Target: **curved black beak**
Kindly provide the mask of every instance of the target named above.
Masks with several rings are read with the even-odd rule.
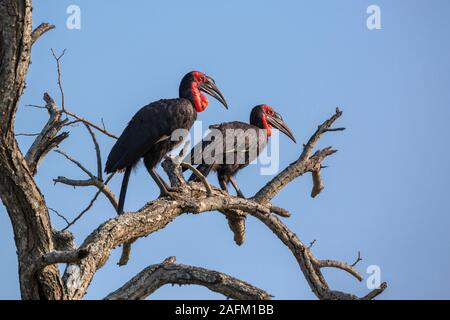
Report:
[[[200,83],[199,86],[200,90],[208,94],[216,99],[221,103],[223,104],[226,109],[228,109],[228,106],[226,101],[223,95],[216,85],[214,80],[212,78],[208,77],[207,76],[207,81]]]
[[[275,112],[272,116],[267,116],[267,120],[272,126],[280,131],[290,138],[296,144],[296,140],[291,130],[290,129],[279,114]]]

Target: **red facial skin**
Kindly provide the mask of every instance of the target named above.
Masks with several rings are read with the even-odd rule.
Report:
[[[271,107],[267,105],[263,105],[263,107],[262,107],[264,112],[262,116],[262,120],[263,124],[267,131],[267,135],[269,138],[272,134],[272,127],[267,121],[267,115],[273,115],[274,113],[272,107]]]
[[[194,72],[193,75],[196,81],[192,82],[191,88],[193,96],[194,104],[197,112],[202,112],[207,108],[208,104],[208,100],[207,96],[203,95],[198,88],[199,83],[205,82],[206,81],[206,77],[203,73],[199,72]]]

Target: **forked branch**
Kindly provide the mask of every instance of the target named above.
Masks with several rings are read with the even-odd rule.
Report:
[[[105,300],[140,300],[144,299],[161,287],[168,284],[188,285],[198,285],[203,286],[215,292],[220,293],[229,298],[243,300],[267,300],[271,299],[271,295],[264,291],[248,283],[230,276],[224,273],[210,270],[203,268],[179,264],[175,264],[175,257],[171,257],[159,264],[153,265],[146,268],[117,290],[108,295]]]

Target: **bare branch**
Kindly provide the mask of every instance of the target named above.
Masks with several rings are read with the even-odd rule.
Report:
[[[90,254],[79,263],[80,279],[78,289],[74,290],[69,293],[73,298],[77,299],[82,297],[95,272],[104,265],[112,249],[120,245],[141,237],[146,236],[163,228],[175,218],[184,213],[197,213],[220,210],[232,210],[236,209],[248,212],[259,212],[263,215],[270,215],[270,210],[252,201],[240,198],[232,197],[220,190],[213,189],[213,195],[209,198],[203,188],[185,189],[178,200],[170,200],[166,198],[158,199],[148,204],[138,212],[134,213],[125,213],[114,218],[104,223],[87,238],[81,247],[89,250]]]
[[[28,137],[35,137],[40,135],[40,133],[17,133],[16,136],[17,137],[21,136]]]
[[[363,300],[372,300],[375,298],[387,289],[388,286],[386,282],[383,282],[378,289],[375,289],[368,294],[366,296],[361,299]]]
[[[55,151],[55,152],[62,155],[68,160],[73,163],[89,176],[91,179],[95,179],[96,177],[87,169],[79,162],[62,150],[60,149],[56,150]]]
[[[276,217],[272,215],[268,216],[257,213],[249,213],[264,223],[291,251],[295,257],[306,279],[312,290],[319,299],[331,300],[338,299],[355,300],[359,298],[351,294],[338,291],[331,290],[328,285],[320,270],[321,268],[332,267],[341,269],[349,273],[359,280],[361,281],[362,277],[353,267],[341,262],[330,260],[317,260],[312,254],[308,247],[306,247],[296,234],[295,234]]]
[[[315,167],[318,159],[323,160],[324,158],[319,158],[314,161],[310,161],[312,151],[319,140],[322,134],[330,130],[331,127],[338,118],[342,116],[342,111],[336,108],[336,113],[329,119],[322,124],[318,128],[306,145],[304,145],[303,151],[298,160],[291,164],[262,188],[253,198],[261,202],[268,202],[289,183],[296,178],[307,172],[317,171]],[[323,153],[324,157],[335,153],[330,151]],[[312,195],[316,195],[321,186],[316,186],[317,190],[313,191]],[[343,127],[338,130],[343,130]]]
[[[354,265],[349,265],[343,262],[341,262],[333,260],[319,260],[318,259],[317,264],[320,268],[335,268],[340,269],[347,272],[356,278],[357,280],[362,281],[363,279],[362,275],[352,267],[354,267]]]
[[[317,241],[315,238],[312,242],[311,241],[308,247],[308,249],[310,249],[314,246]]]
[[[32,104],[28,104],[24,106],[34,108],[41,109],[47,109],[47,107],[45,106],[36,105]]]
[[[347,129],[342,127],[340,128],[333,128],[325,129],[324,128],[323,133],[328,132],[333,132],[344,131]]]
[[[239,247],[244,243],[246,235],[246,213],[240,210],[222,210],[219,212],[223,213],[227,220],[228,225],[234,236],[233,240]]]
[[[355,261],[351,266],[351,267],[355,267],[359,262],[363,260],[361,256],[360,250],[359,252],[358,250],[358,255],[356,260]]]
[[[202,268],[179,264],[175,264],[175,257],[171,257],[160,264],[150,266],[146,268],[120,288],[107,296],[105,300],[133,300],[144,299],[161,287],[167,284],[175,284],[184,285],[191,284],[204,286],[212,291],[222,294],[231,299],[248,300],[267,300],[271,299],[271,295],[266,292],[247,283],[223,273]]]
[[[102,120],[103,128],[100,127],[92,122],[85,119],[66,109],[65,102],[65,96],[64,89],[62,84],[61,75],[61,60],[65,54],[66,50],[65,48],[59,56],[56,55],[53,49],[51,49],[52,55],[56,62],[57,66],[58,86],[60,91],[61,97],[61,112],[76,119],[77,122],[83,122],[87,126],[91,127],[112,138],[117,139],[119,138],[113,134],[109,132],[105,129],[103,119]],[[73,121],[69,123],[71,126],[74,122]]]
[[[32,175],[35,175],[39,164],[49,151],[56,147],[69,136],[69,132],[58,133],[64,125],[66,121],[61,119],[61,114],[53,99],[45,92],[43,98],[46,103],[45,109],[46,108],[50,117],[47,123],[37,137],[28,151],[25,157],[28,167]]]
[[[330,147],[318,151],[310,158],[309,162],[312,169],[308,170],[312,173],[313,185],[312,191],[311,193],[311,197],[314,198],[322,192],[324,188],[323,182],[321,174],[321,169],[325,168],[320,164],[325,158],[337,152],[337,150],[334,150]]]
[[[115,210],[117,210],[117,206],[118,206],[117,200],[107,186],[107,185],[114,175],[115,174],[111,174],[104,183],[102,187],[98,187],[99,189],[94,196],[86,208],[79,213],[72,221],[67,223],[67,226],[61,231],[64,231],[68,229],[72,226],[79,220],[90,210],[100,194],[103,193],[105,194],[112,204]],[[94,185],[96,184],[91,184]]]
[[[41,23],[32,33],[31,37],[31,41],[32,45],[45,33],[55,28],[55,26],[51,24],[47,23]]]
[[[164,169],[168,172],[174,173],[168,177],[173,185],[182,185],[187,184],[182,174],[180,174],[177,170],[179,166],[190,170],[200,179],[204,186],[209,196],[212,195],[212,191],[211,187],[209,183],[202,173],[189,163],[183,163],[184,154],[186,153],[189,146],[189,142],[186,142],[178,156],[172,157],[168,155],[165,156],[166,161],[164,161],[162,165]],[[121,256],[117,264],[120,266],[125,266],[128,262],[130,258],[131,252],[131,247],[133,243],[136,239],[131,240],[123,244]],[[241,243],[241,239],[235,232],[235,242],[239,245],[243,243],[243,238]],[[242,234],[245,236],[245,228]],[[235,231],[232,229],[233,233]],[[230,223],[230,227],[232,226]]]
[[[286,218],[288,218],[292,215],[285,209],[280,207],[274,206],[273,205],[269,208],[271,208],[271,212],[276,214],[280,216]]]
[[[49,207],[48,209],[50,209],[48,210],[54,213],[60,218],[66,222],[66,224],[69,224],[69,221],[66,219],[68,218],[66,218],[56,210],[52,208]]]
[[[268,202],[262,202],[256,197],[250,200],[234,197],[221,190],[214,188],[209,192],[205,185],[193,182],[188,184],[180,174],[179,166],[183,165],[175,159],[166,159],[163,164],[171,182],[179,187],[179,197],[172,199],[163,198],[153,201],[136,213],[126,213],[104,223],[87,238],[81,247],[89,251],[88,256],[77,264],[77,271],[75,276],[66,271],[65,279],[76,282],[78,286],[68,289],[68,293],[71,298],[78,299],[83,296],[94,274],[107,260],[113,248],[123,244],[128,244],[163,228],[174,219],[183,213],[197,213],[213,211],[228,212],[242,212],[244,221],[246,214],[250,214],[264,223],[291,251],[296,258],[303,273],[309,285],[319,299],[361,299],[354,295],[339,291],[331,290],[321,271],[322,268],[337,268],[345,271],[361,281],[362,277],[351,265],[333,260],[319,260],[312,255],[309,247],[305,246],[297,236],[275,216],[270,214],[273,210],[284,213],[283,209],[275,207]],[[322,168],[321,161],[336,151],[330,148],[317,151],[313,156],[310,152],[302,166],[303,172],[318,172]],[[111,296],[120,297],[135,294],[134,298],[143,298],[155,290],[150,286],[145,286],[136,291],[129,291],[131,287],[135,288],[136,281],[131,281]],[[151,272],[146,270],[136,278],[140,279],[149,273],[153,275],[153,268]],[[331,123],[325,122],[326,126],[318,131],[323,133]],[[377,291],[362,298],[376,296]],[[313,145],[317,142],[313,136],[310,140]],[[292,178],[286,182],[282,181],[281,184],[291,182]]]
[[[122,267],[123,266],[127,265],[131,255],[131,248],[132,244],[138,239],[131,239],[131,240],[127,242],[122,245],[122,251],[121,256],[118,262],[117,261],[117,265]]]
[[[103,180],[103,176],[102,163],[100,147],[95,134],[89,125],[85,124],[85,126],[89,133],[91,137],[94,144],[95,149],[96,153],[97,163],[97,178],[101,181]]]
[[[114,139],[118,139],[118,136],[117,136],[103,128],[102,128],[94,123],[81,117],[74,113],[66,109],[64,112],[65,114],[74,118],[78,121],[88,125],[93,128],[107,136],[112,138]]]
[[[55,184],[59,183],[75,187],[83,187],[94,186],[94,179],[78,180],[74,179],[70,179],[62,176],[58,176],[57,178],[53,179],[53,180]]]
[[[81,250],[61,251],[53,251],[42,256],[41,260],[37,267],[41,269],[47,266],[60,263],[66,263],[66,264],[78,262],[87,256],[89,252],[85,249],[79,249]]]
[[[59,56],[56,56],[56,55],[53,49],[51,49],[52,54],[55,60],[57,65],[58,85],[60,90],[61,98],[61,108],[64,113],[65,109],[65,97],[64,90],[62,85],[61,76],[61,66],[60,61],[63,57],[65,54],[66,50],[65,48]]]
[[[213,211],[241,210],[257,218],[269,227],[280,240],[289,248],[296,258],[313,292],[321,299],[359,299],[354,295],[338,291],[331,290],[319,269],[325,267],[333,267],[342,269],[357,277],[358,273],[350,266],[333,260],[317,260],[308,249],[292,231],[277,218],[270,214],[270,208],[265,207],[254,201],[233,197],[219,189],[213,188],[213,196],[208,196],[204,189],[198,187],[198,183],[190,183],[181,190],[180,198],[176,200],[170,200],[166,198],[158,199],[148,204],[137,213],[127,213],[110,220],[103,224],[87,238],[82,247],[88,249],[90,253],[79,265],[80,270],[79,279],[79,289],[68,294],[75,298],[81,298],[94,273],[104,264],[108,257],[112,248],[155,232],[163,228],[174,219],[184,213],[190,212],[197,213]]]

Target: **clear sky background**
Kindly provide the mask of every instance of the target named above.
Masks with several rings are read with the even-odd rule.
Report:
[[[67,49],[62,65],[67,108],[96,122],[103,118],[110,131],[120,134],[127,122],[141,106],[158,99],[177,97],[180,78],[189,70],[197,69],[213,76],[228,99],[230,110],[226,112],[215,101],[199,117],[206,124],[235,120],[247,121],[250,109],[261,102],[273,105],[284,117],[300,142],[296,145],[281,136],[281,163],[283,167],[298,158],[301,148],[320,123],[332,114],[337,105],[345,112],[337,125],[348,127],[346,132],[327,134],[320,142],[321,147],[331,145],[340,151],[325,161],[329,168],[323,171],[326,188],[317,199],[310,199],[311,179],[309,174],[290,184],[273,202],[292,211],[292,217],[284,220],[306,244],[317,238],[313,251],[317,257],[353,262],[360,250],[364,260],[357,267],[364,274],[368,265],[378,265],[389,287],[381,299],[450,298],[450,208],[449,201],[450,155],[449,150],[450,84],[450,2],[446,0],[422,1],[403,0],[303,1],[237,1],[131,1],[43,0],[34,2],[34,25],[47,20],[58,27],[47,34],[34,46],[30,71],[17,118],[16,132],[39,132],[48,117],[44,110],[25,108],[25,104],[43,104],[42,95],[46,91],[59,100],[55,64],[49,49]],[[314,297],[289,250],[260,222],[250,217],[247,221],[247,239],[243,247],[236,247],[222,214],[209,214],[180,216],[162,231],[140,240],[133,246],[132,259],[126,267],[117,267],[120,249],[113,252],[109,263],[97,273],[86,298],[102,298],[145,267],[173,255],[182,263],[201,266],[222,271],[261,287],[280,299],[310,299]],[[42,164],[36,179],[49,206],[72,218],[87,205],[95,190],[53,184],[52,179],[60,175],[75,178],[85,178],[79,170],[56,154],[52,152]],[[5,210],[1,207],[0,222],[0,284],[0,298],[16,299],[20,297],[17,273],[17,261],[11,227]],[[142,166],[132,176],[126,203],[126,210],[137,210],[158,195],[158,189]],[[83,127],[77,127],[60,147],[94,170],[95,158],[92,144]],[[74,229],[78,244],[103,221],[116,215],[109,203],[102,198]],[[197,286],[167,287],[158,290],[151,298],[223,298]],[[326,270],[325,274],[332,288],[363,295],[369,291],[365,286],[339,270]],[[260,176],[258,166],[251,166],[236,177],[248,197],[259,189],[270,177]],[[382,30],[368,31],[366,9],[371,4],[380,5],[382,14]],[[71,3],[81,7],[81,30],[68,30],[66,9]],[[101,141],[104,160],[114,141],[102,137]],[[25,152],[33,138],[18,137]],[[112,189],[119,194],[121,176],[114,179]],[[59,228],[65,226],[59,218],[52,215],[53,224]]]

